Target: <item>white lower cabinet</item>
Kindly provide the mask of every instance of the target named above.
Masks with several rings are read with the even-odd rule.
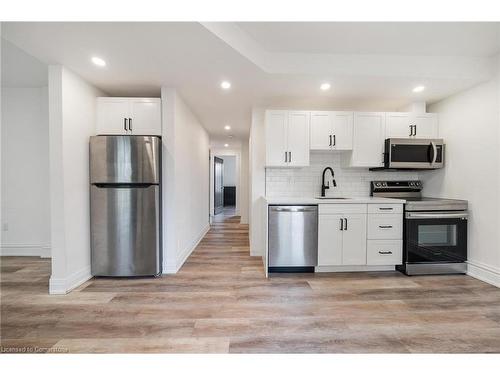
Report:
[[[367,227],[368,239],[402,239],[402,214],[368,214],[368,223]]]
[[[387,266],[402,264],[402,236],[403,208],[402,204],[383,205],[379,204],[319,204],[318,234],[318,267],[335,266]]]
[[[333,204],[331,205],[319,205],[319,212],[318,245],[318,266],[353,265],[366,265],[366,234],[367,204]]]
[[[367,240],[367,265],[397,265],[402,264],[402,240]]]

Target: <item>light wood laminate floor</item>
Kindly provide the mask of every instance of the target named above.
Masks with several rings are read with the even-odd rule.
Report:
[[[66,296],[51,296],[47,294],[51,260],[26,257],[2,257],[1,265],[1,343],[3,351],[26,347],[36,351],[87,352],[126,352],[295,353],[299,352],[336,353],[393,353],[424,352],[429,353],[500,352],[500,289],[466,276],[435,276],[407,277],[397,272],[287,275],[265,279],[261,259],[249,256],[248,226],[239,224],[239,217],[218,217],[211,229],[178,273],[157,278],[125,279],[92,279]]]

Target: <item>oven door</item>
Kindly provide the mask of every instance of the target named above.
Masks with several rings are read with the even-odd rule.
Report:
[[[438,169],[444,167],[444,147],[443,140],[439,139],[399,139],[391,138],[386,140],[385,148],[386,168],[407,169]]]
[[[406,212],[405,217],[405,257],[404,261],[407,263],[424,263],[435,262],[450,263],[463,262],[467,260],[467,212],[458,211],[438,212]]]

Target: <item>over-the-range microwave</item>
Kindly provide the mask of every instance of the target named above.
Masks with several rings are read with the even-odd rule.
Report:
[[[389,169],[438,169],[444,167],[444,144],[443,139],[417,139],[395,138],[389,138],[385,140],[384,157],[384,167],[380,168],[372,168],[372,170]]]

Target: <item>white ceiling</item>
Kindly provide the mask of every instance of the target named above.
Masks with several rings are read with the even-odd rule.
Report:
[[[459,56],[482,57],[492,56],[500,52],[500,28],[498,23],[474,22],[445,22],[439,23],[417,22],[249,22],[241,22],[236,24],[247,33],[266,50],[276,52],[322,53],[343,54],[375,54],[441,56]]]
[[[228,133],[222,127],[230,123],[234,140],[248,136],[252,106],[286,107],[320,109],[395,110],[415,100],[436,101],[487,79],[493,75],[496,68],[495,61],[489,57],[499,52],[498,23],[483,24],[477,23],[462,24],[442,23],[426,24],[348,23],[71,23],[2,23],[2,36],[46,64],[63,64],[110,95],[135,96],[158,96],[162,85],[175,87],[200,119],[213,138],[224,142]],[[94,54],[103,58],[109,63],[105,68],[97,68],[89,60]],[[224,78],[232,82],[232,88],[226,93],[218,86]],[[322,93],[318,87],[323,80],[331,82],[332,90]],[[416,84],[424,84],[428,89],[419,95],[410,91]]]

